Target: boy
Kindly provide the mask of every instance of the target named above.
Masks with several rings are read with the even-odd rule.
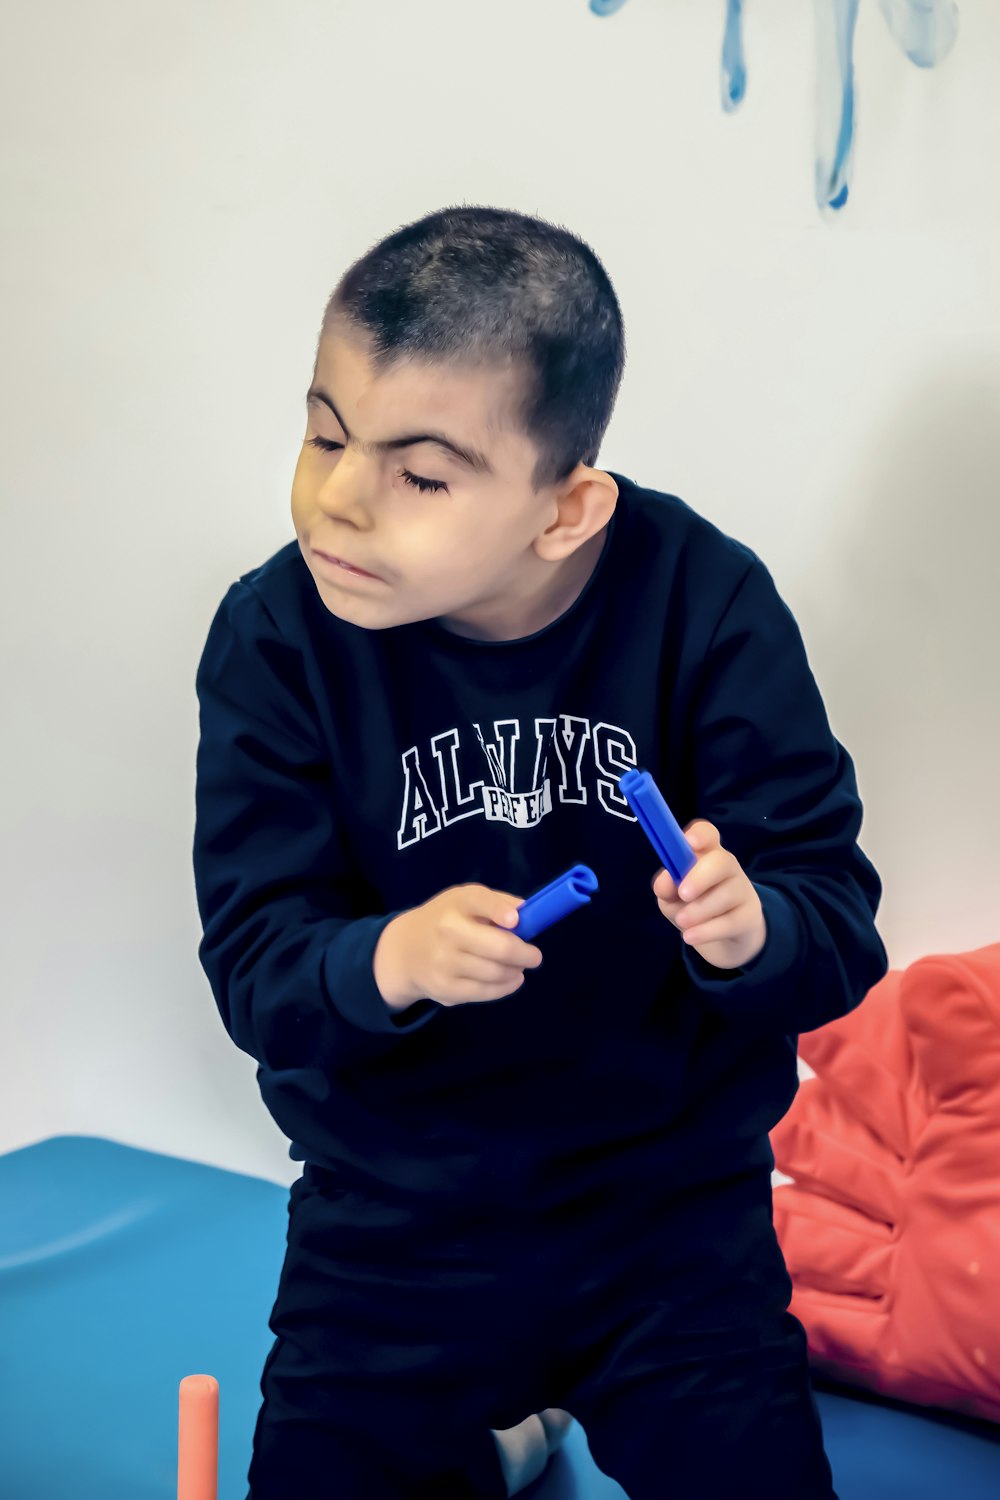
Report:
[[[250,1466],[248,1500],[505,1497],[529,1445],[576,1416],[597,1464],[635,1500],[767,1496],[769,1500],[835,1500],[800,1324],[787,1311],[792,1289],[771,1223],[771,1130],[797,1090],[796,1037],[852,1010],[889,967],[874,924],[882,883],[856,842],[863,815],[852,760],[832,734],[797,626],[761,560],[677,499],[594,467],[625,365],[621,309],[597,256],[567,231],[519,214],[465,206],[430,215],[375,246],[342,277],[324,316],[291,501],[297,540],[231,586],[212,622],[196,680],[201,712],[194,866],[204,936],[198,951],[229,1036],[257,1061],[261,1096],[305,1169],[290,1191],[288,1232]],[[699,855],[680,892],[652,856],[617,781],[631,767],[649,769]],[[601,886],[591,904],[527,943],[511,931],[520,901],[578,861],[592,865]]]

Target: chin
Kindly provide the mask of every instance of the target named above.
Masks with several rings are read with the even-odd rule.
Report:
[[[357,601],[337,595],[320,587],[318,593],[321,601],[330,614],[344,622],[366,630],[383,630],[404,622],[385,617],[385,610],[374,610],[365,607],[365,601]]]

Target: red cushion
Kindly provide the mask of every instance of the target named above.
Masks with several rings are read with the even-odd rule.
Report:
[[[802,1083],[791,1109],[770,1135],[777,1168],[795,1181],[774,1189],[774,1223],[794,1288],[790,1309],[807,1330],[811,1363],[823,1373],[882,1394],[1000,1422],[1000,949],[1000,942],[962,955],[929,955],[886,975],[851,1014],[799,1038],[799,1053],[817,1076]]]

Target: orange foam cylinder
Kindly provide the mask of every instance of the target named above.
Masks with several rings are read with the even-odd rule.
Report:
[[[181,1380],[179,1390],[178,1451],[178,1500],[217,1500],[218,1470],[218,1432],[219,1390],[218,1381],[210,1375],[192,1373]]]

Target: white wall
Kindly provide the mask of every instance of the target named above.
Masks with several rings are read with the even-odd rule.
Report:
[[[254,1063],[227,1039],[200,964],[191,854],[197,710],[193,676],[213,612],[231,582],[293,537],[288,501],[320,316],[341,270],[379,237],[433,209],[465,200],[538,213],[583,235],[606,264],[624,309],[630,358],[600,463],[686,500],[763,555],[800,624],[835,730],[854,756],[867,815],[860,839],[886,884],[878,921],[892,964],[1000,941],[1000,604],[1000,195],[996,192],[1000,112],[990,60],[1000,51],[1000,10],[989,0],[962,0],[958,45],[938,71],[918,71],[895,47],[872,0],[862,6],[857,35],[858,128],[851,200],[841,217],[822,222],[813,203],[814,73],[811,11],[793,0],[756,0],[746,11],[747,99],[732,117],[718,103],[723,6],[698,0],[636,0],[603,21],[581,0],[315,0],[109,4],[41,0],[7,15],[0,62],[3,109],[2,585],[5,737],[2,816],[4,866],[0,1151],[59,1133],[92,1133],[288,1182],[300,1172],[258,1097]]]

